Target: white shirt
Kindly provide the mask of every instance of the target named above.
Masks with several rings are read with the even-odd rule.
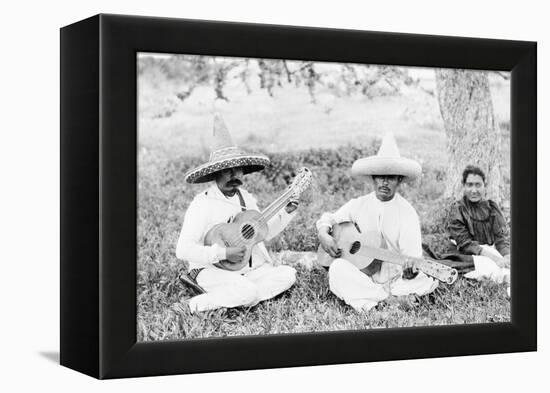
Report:
[[[316,223],[317,229],[323,226],[331,227],[335,224],[350,221],[355,222],[363,233],[369,233],[369,239],[374,238],[379,244],[371,245],[389,249],[395,252],[414,257],[422,257],[421,233],[418,215],[412,205],[397,193],[390,201],[383,202],[377,198],[374,191],[364,196],[350,200],[334,213],[324,213]],[[389,276],[397,274],[402,270],[400,266],[383,263],[383,270],[388,270],[383,276]]]
[[[216,244],[209,246],[204,245],[204,237],[212,227],[218,224],[231,222],[237,214],[242,211],[240,201],[237,195],[229,198],[224,195],[214,183],[211,187],[197,195],[190,204],[184,216],[182,227],[176,248],[176,257],[189,262],[189,269],[193,269],[209,267],[221,260],[226,259],[225,247]],[[296,213],[287,214],[284,208],[268,222],[268,233],[265,240],[269,240],[276,236],[285,228]],[[271,259],[262,241],[252,248],[252,269],[270,261]],[[259,210],[256,200],[249,192],[240,188],[247,210]],[[243,273],[251,269],[247,264],[239,272]]]

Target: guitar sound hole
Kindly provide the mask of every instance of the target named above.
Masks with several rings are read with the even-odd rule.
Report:
[[[361,247],[361,243],[359,241],[355,241],[352,245],[350,250],[350,254],[354,254],[359,251],[359,250]]]
[[[246,239],[250,239],[254,236],[255,232],[253,227],[249,224],[245,224],[241,229],[242,236]]]

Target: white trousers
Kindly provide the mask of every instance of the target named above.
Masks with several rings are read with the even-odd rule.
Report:
[[[472,271],[464,275],[464,277],[477,280],[477,281],[490,280],[499,284],[504,283],[508,284],[507,292],[510,297],[510,268],[500,268],[493,260],[486,256],[474,255],[473,257],[475,269]],[[502,258],[502,256],[494,247],[486,245],[480,245],[484,250],[498,257]]]
[[[438,282],[421,272],[413,279],[409,280],[405,280],[401,277],[386,284],[381,284],[373,281],[373,279],[362,272],[354,265],[350,262],[341,258],[334,260],[330,266],[328,274],[329,278],[329,288],[336,296],[352,307],[357,311],[366,311],[377,305],[377,303],[385,299],[390,295],[401,296],[411,294],[416,294],[420,296],[430,293],[438,286]]]
[[[212,310],[224,307],[253,306],[261,301],[269,299],[287,290],[294,284],[296,272],[294,268],[287,266],[274,266],[265,264],[244,274],[212,267],[203,269],[197,276],[196,281],[206,292],[190,299],[189,304],[191,312]]]

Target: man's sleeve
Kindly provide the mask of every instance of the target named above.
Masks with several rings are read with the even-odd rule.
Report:
[[[404,214],[402,218],[401,228],[399,238],[399,245],[400,251],[405,255],[418,258],[422,257],[422,245],[420,221],[416,212],[412,206],[407,209],[407,214]]]
[[[318,231],[322,227],[328,227],[332,228],[336,224],[342,223],[343,222],[354,221],[353,217],[358,208],[359,200],[357,199],[352,199],[342,206],[336,211],[333,213],[326,212],[321,215],[320,219],[316,223],[316,227]]]
[[[269,240],[275,237],[283,231],[290,222],[295,216],[297,213],[297,209],[291,213],[287,213],[284,207],[281,211],[268,221],[268,233],[265,240]]]
[[[204,209],[203,204],[199,201],[193,200],[186,212],[176,248],[176,258],[187,261],[197,267],[204,267],[217,262],[226,258],[225,248],[216,244],[209,246],[204,246],[201,241],[202,237],[207,231],[205,217],[207,213]]]
[[[501,211],[495,203],[491,201],[491,204],[495,212],[495,220],[493,229],[495,237],[495,247],[499,253],[503,256],[510,254],[510,248],[509,233],[506,221]]]
[[[468,226],[459,209],[458,205],[455,203],[451,208],[447,225],[447,229],[450,237],[455,241],[460,252],[469,255],[478,255],[481,253],[482,249],[478,242],[473,239],[468,229]]]

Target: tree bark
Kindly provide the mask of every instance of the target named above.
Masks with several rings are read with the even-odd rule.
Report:
[[[445,197],[460,198],[462,194],[462,172],[468,164],[479,166],[486,173],[487,189],[487,198],[491,199],[498,203],[501,203],[500,188],[501,177],[500,168],[501,163],[500,142],[500,133],[495,123],[492,100],[490,93],[488,76],[487,72],[480,71],[445,69],[436,69],[436,81],[440,111],[442,117],[447,138],[447,148],[449,155],[449,161],[447,175]]]

